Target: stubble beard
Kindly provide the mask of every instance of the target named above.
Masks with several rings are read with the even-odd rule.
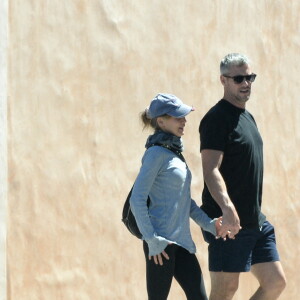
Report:
[[[237,96],[236,99],[237,101],[241,103],[245,103],[250,99],[251,91],[250,91],[248,95],[241,96]]]

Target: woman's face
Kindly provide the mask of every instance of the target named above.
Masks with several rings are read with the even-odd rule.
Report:
[[[180,137],[184,135],[184,129],[186,122],[187,122],[185,117],[179,118],[177,118],[169,116],[165,117],[166,116],[162,117],[158,117],[157,120],[159,126],[161,130],[174,134],[176,136]]]

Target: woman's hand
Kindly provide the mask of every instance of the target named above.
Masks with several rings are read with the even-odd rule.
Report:
[[[161,251],[163,252],[157,255],[153,256],[154,262],[157,265],[158,264],[162,266],[163,264],[163,257],[168,260],[169,260],[169,258],[168,254],[164,251]],[[151,260],[152,256],[149,256],[149,260]]]

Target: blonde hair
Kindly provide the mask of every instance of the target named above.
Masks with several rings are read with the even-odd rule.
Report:
[[[148,111],[148,106],[142,113],[141,111],[140,118],[143,124],[143,130],[147,128],[151,128],[156,131],[160,129],[161,129],[158,124],[157,119],[157,118],[162,117],[166,118],[170,118],[170,116],[165,114],[165,115],[160,116],[153,118],[150,117]]]

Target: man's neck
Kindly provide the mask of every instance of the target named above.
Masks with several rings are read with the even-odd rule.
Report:
[[[246,109],[246,102],[239,101],[229,98],[224,95],[223,99],[235,106],[241,109]]]

